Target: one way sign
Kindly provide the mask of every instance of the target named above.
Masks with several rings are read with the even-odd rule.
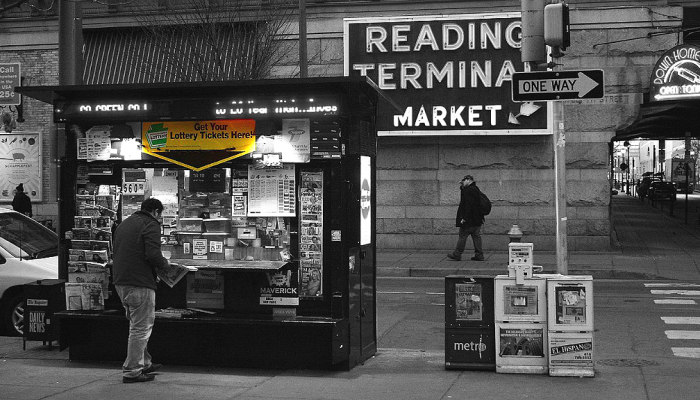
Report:
[[[604,75],[602,70],[581,70],[579,71],[553,71],[531,72],[514,73],[512,81],[512,101],[540,101],[574,99],[604,98]]]

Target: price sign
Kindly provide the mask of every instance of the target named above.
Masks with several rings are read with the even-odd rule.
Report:
[[[122,193],[125,195],[145,195],[145,182],[123,182]]]
[[[20,86],[21,82],[20,63],[2,63],[0,66],[0,106],[9,105],[17,105],[21,104],[21,95],[15,92],[14,88]]]
[[[210,168],[202,171],[191,171],[189,191],[192,192],[215,192],[222,193],[226,192],[226,171],[223,169]]]

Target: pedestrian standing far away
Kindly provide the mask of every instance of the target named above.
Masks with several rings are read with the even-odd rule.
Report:
[[[448,259],[459,261],[465,249],[467,238],[471,235],[473,243],[475,255],[470,259],[474,261],[484,261],[484,255],[482,247],[481,230],[484,221],[484,217],[479,208],[479,189],[471,175],[466,175],[460,182],[460,202],[457,213],[456,220],[456,226],[459,227],[459,236],[455,250],[447,255]]]
[[[21,213],[31,217],[33,216],[32,209],[32,205],[30,197],[24,192],[23,184],[21,182],[16,188],[14,197],[12,202],[12,206],[13,210]]]
[[[123,383],[145,382],[154,380],[154,374],[162,366],[152,362],[147,346],[155,320],[155,300],[157,284],[157,269],[167,267],[169,262],[161,253],[161,225],[160,220],[163,209],[162,203],[153,197],[142,202],[141,209],[124,220],[116,229],[113,239],[113,283],[126,311],[126,316],[129,321],[129,332],[127,354],[123,367]]]

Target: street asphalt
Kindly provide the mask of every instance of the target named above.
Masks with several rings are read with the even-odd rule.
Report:
[[[153,382],[130,384],[121,383],[120,363],[77,362],[68,359],[68,352],[50,348],[41,342],[28,342],[24,351],[22,338],[0,337],[0,399],[324,399],[563,399],[571,400],[582,399],[697,398],[697,392],[686,398],[683,390],[697,384],[700,359],[679,360],[673,371],[661,371],[653,365],[634,365],[628,368],[612,363],[595,363],[595,378],[561,377],[521,374],[501,374],[489,371],[445,370],[443,351],[400,348],[382,348],[380,337],[378,354],[350,371],[263,370],[165,365]],[[673,217],[669,215],[668,204],[655,207],[625,194],[613,196],[613,243],[610,250],[598,252],[569,252],[567,272],[571,275],[591,275],[596,279],[623,279],[700,281],[700,231],[696,206],[687,224],[678,206]],[[446,258],[447,251],[400,251],[379,251],[377,259],[379,277],[443,277],[450,274],[471,275],[506,274],[507,255],[506,251],[488,254],[485,262],[453,261]],[[557,272],[555,252],[540,252],[535,249],[534,262],[549,273]],[[655,392],[647,387],[655,378],[668,392]],[[445,341],[441,333],[434,340]],[[669,374],[675,379],[663,381]]]

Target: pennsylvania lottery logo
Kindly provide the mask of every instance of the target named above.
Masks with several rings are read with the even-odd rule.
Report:
[[[153,149],[163,148],[166,147],[167,143],[168,130],[164,127],[164,123],[160,123],[156,124],[152,124],[146,133],[147,138],[150,148]]]

